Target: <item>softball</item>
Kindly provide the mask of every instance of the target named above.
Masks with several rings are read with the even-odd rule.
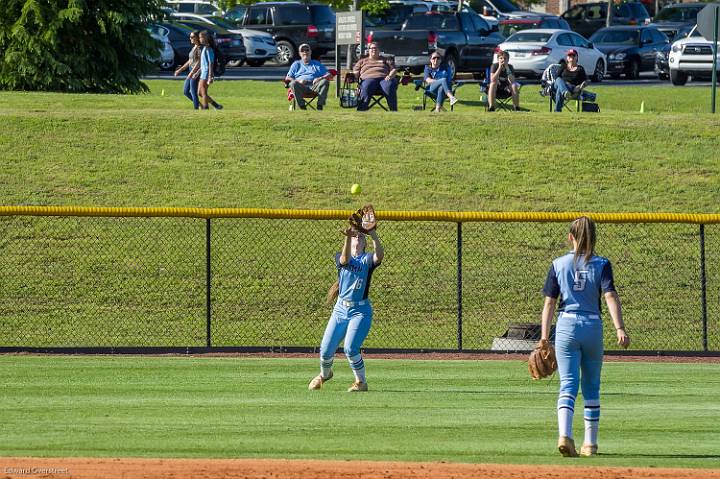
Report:
[[[360,185],[356,183],[357,184],[353,184],[350,189],[351,194],[355,195],[360,194],[362,190]]]

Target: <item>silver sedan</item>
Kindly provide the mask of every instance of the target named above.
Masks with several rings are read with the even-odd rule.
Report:
[[[606,74],[607,60],[605,55],[590,42],[577,33],[565,30],[553,29],[531,29],[517,32],[506,39],[496,50],[508,51],[510,58],[510,62],[517,76],[534,77],[539,77],[550,64],[557,63],[564,59],[568,50],[575,49],[578,53],[578,60],[594,83],[602,81]]]

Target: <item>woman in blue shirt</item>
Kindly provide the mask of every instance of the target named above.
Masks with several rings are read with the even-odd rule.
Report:
[[[437,53],[433,53],[430,58],[430,65],[425,66],[424,75],[424,80],[427,90],[435,95],[436,99],[436,105],[434,111],[439,112],[443,104],[446,97],[450,99],[450,104],[453,105],[459,100],[453,94],[449,86],[452,80],[452,72],[447,65],[441,64],[443,58]]]
[[[588,217],[583,216],[572,222],[567,241],[573,245],[573,251],[554,260],[548,273],[543,290],[545,301],[542,317],[542,328],[541,343],[547,342],[557,301],[560,297],[555,339],[555,346],[560,383],[560,388],[557,408],[559,435],[558,448],[562,455],[568,457],[578,457],[574,442],[572,429],[575,400],[580,386],[583,392],[585,436],[580,456],[593,456],[597,454],[597,441],[600,412],[600,385],[603,356],[603,330],[600,315],[600,297],[604,297],[615,328],[618,344],[624,348],[629,347],[630,339],[624,329],[620,300],[615,288],[611,264],[607,258],[595,255],[596,232],[594,222]]]
[[[366,253],[366,235],[348,227],[343,233],[345,236],[342,251],[335,256],[335,262],[338,273],[338,280],[331,290],[329,297],[337,293],[337,299],[330,319],[326,327],[320,349],[320,374],[313,379],[308,386],[310,390],[316,390],[333,377],[332,366],[335,354],[340,342],[344,340],[344,351],[356,379],[347,392],[362,392],[368,390],[363,359],[360,353],[360,349],[371,328],[373,312],[368,296],[372,274],[375,268],[379,266],[385,254],[375,228],[367,234],[372,238],[375,253]]]
[[[201,100],[201,109],[207,110],[210,103],[218,110],[224,107],[217,103],[214,99],[209,96],[208,91],[209,85],[213,83],[215,74],[214,69],[215,58],[218,50],[213,37],[206,31],[202,31],[199,36],[201,45],[203,46],[200,57],[200,73],[198,85],[198,94]]]

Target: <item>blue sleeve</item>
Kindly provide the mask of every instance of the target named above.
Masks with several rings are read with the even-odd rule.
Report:
[[[339,251],[335,256],[335,263],[336,267],[338,270],[342,268],[343,266],[340,262],[341,253]]]
[[[430,78],[431,70],[429,66],[425,66],[424,71],[424,81],[427,81],[428,78]]]
[[[298,62],[296,61],[294,62],[293,62],[287,74],[287,77],[294,79],[295,79],[297,74],[298,68]]]
[[[612,268],[610,261],[607,261],[604,266],[601,275],[601,279],[600,283],[601,285],[601,289],[603,293],[612,292],[616,291],[614,284],[614,280]]]
[[[543,294],[548,297],[554,298],[558,298],[560,294],[560,288],[559,284],[557,280],[557,276],[553,264],[550,268],[547,275],[543,289]]]
[[[318,71],[318,77],[320,77],[324,76],[328,73],[327,69],[320,61],[316,62],[319,66]]]

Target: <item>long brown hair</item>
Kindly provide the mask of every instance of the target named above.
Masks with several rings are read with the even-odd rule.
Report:
[[[326,299],[326,304],[331,305],[335,302],[339,295],[339,282],[337,279],[331,286],[328,291]]]
[[[582,216],[573,221],[570,226],[570,233],[577,242],[577,248],[574,254],[574,262],[576,262],[581,255],[587,264],[594,253],[596,241],[596,229],[595,224],[592,219],[586,216]]]

